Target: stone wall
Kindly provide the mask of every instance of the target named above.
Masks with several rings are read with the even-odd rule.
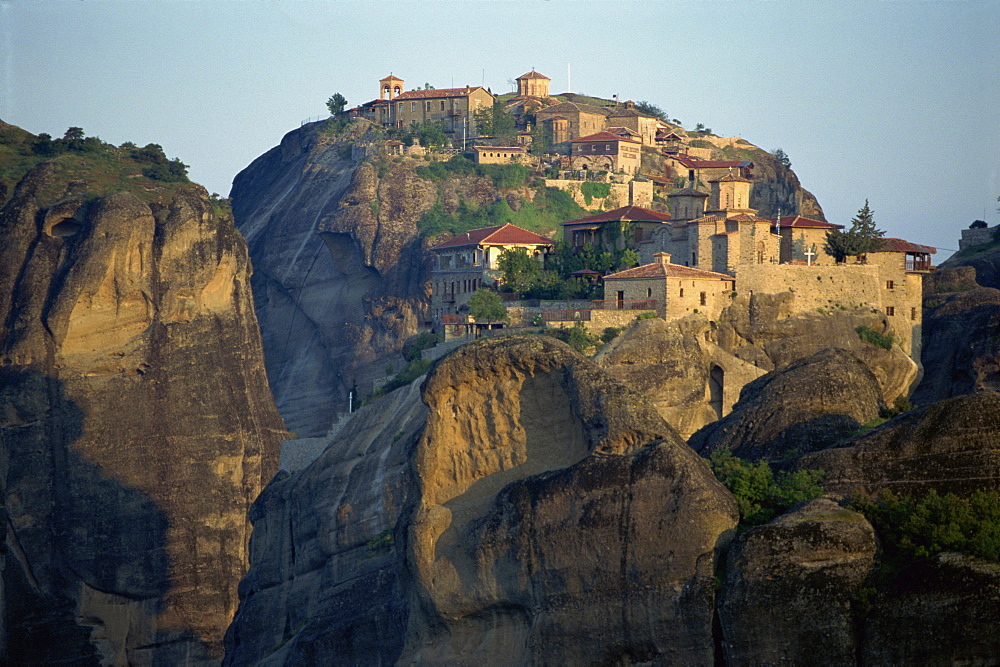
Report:
[[[546,179],[545,183],[546,187],[555,187],[570,194],[577,203],[586,208],[602,207],[605,211],[629,205],[648,207],[652,204],[653,190],[653,181],[633,181],[626,183],[611,183],[609,197],[602,199],[592,198],[589,204],[580,189],[584,181],[561,179]]]
[[[878,267],[869,265],[808,266],[763,264],[759,265],[741,265],[736,267],[737,289],[740,294],[793,292],[794,298],[791,311],[797,313],[814,311],[818,308],[830,309],[851,308],[867,305],[881,310],[880,279]]]
[[[961,238],[959,242],[959,249],[960,251],[976,245],[987,243],[993,240],[994,236],[1000,229],[1000,224],[989,228],[965,229],[961,230]]]

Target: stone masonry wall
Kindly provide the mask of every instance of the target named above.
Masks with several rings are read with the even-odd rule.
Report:
[[[764,265],[743,265],[736,267],[736,287],[739,294],[762,293],[776,293],[792,291],[794,295],[793,312],[803,312],[814,311],[818,308],[853,308],[865,306],[881,309],[880,279],[878,267],[866,265],[828,266]]]

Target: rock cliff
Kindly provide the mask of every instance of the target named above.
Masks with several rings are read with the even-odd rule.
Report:
[[[663,417],[685,437],[729,414],[745,386],[768,371],[783,370],[799,360],[827,349],[843,350],[850,354],[828,361],[823,372],[841,373],[840,379],[855,378],[849,370],[837,371],[838,360],[856,367],[859,362],[868,370],[857,377],[873,375],[877,383],[877,392],[868,408],[852,410],[855,419],[877,411],[880,403],[891,404],[898,396],[905,396],[917,376],[917,365],[897,346],[887,350],[862,341],[855,330],[863,325],[879,331],[888,331],[885,316],[863,309],[817,314],[792,314],[786,303],[793,296],[787,293],[774,295],[756,294],[750,297],[740,296],[714,322],[697,315],[671,322],[651,320],[634,325],[594,359],[610,374],[649,397]],[[814,418],[826,409],[829,397],[813,400],[808,409]],[[830,387],[826,393],[839,391],[845,400],[861,401],[849,398],[850,389]],[[819,376],[809,386],[824,382]]]
[[[976,282],[976,271],[968,265],[936,271],[925,278],[922,362],[924,367],[924,375],[913,396],[914,404],[924,405],[967,393],[1000,390],[1000,338],[996,335],[1000,328],[1000,290],[989,287],[981,287]]]
[[[270,486],[254,507],[253,567],[241,588],[242,604],[229,635],[227,661],[233,665],[263,660],[283,664],[331,657],[350,662],[429,662],[554,663],[654,661],[700,663],[712,662],[713,563],[716,547],[737,522],[734,500],[645,400],[563,345],[541,336],[472,343],[440,361],[418,389],[415,383],[361,409],[312,466]]]
[[[885,488],[904,493],[925,491],[932,487],[941,493],[952,492],[962,495],[977,490],[1000,490],[1000,394],[987,392],[953,398],[910,411],[840,446],[804,456],[796,462],[796,467],[826,470],[824,489],[847,496],[858,491],[873,493]]]
[[[415,225],[421,214],[436,202],[437,186],[416,176],[408,166],[390,162],[380,175],[372,163],[352,159],[349,140],[364,130],[364,122],[340,137],[327,134],[320,122],[289,132],[278,146],[258,158],[235,178],[232,193],[233,211],[239,229],[247,239],[254,268],[252,282],[263,339],[269,380],[277,403],[290,430],[305,438],[324,435],[338,412],[347,412],[348,395],[352,390],[370,393],[374,378],[383,376],[387,362],[396,362],[402,344],[424,320],[429,301],[425,287],[430,267]]]
[[[0,393],[0,459],[5,541],[2,569],[4,663],[195,663],[219,661],[222,635],[237,605],[237,584],[247,565],[250,503],[276,471],[283,426],[269,392],[250,292],[247,250],[230,217],[197,185],[159,183],[128,171],[111,188],[101,165],[117,165],[114,148],[87,155],[68,155],[37,165],[23,177],[0,212]]]
[[[849,436],[864,424],[878,417],[883,406],[880,383],[869,368],[851,353],[835,348],[828,348],[790,364],[781,371],[773,371],[745,386],[739,401],[730,415],[701,429],[688,442],[694,449],[706,457],[720,447],[743,459],[783,459],[828,447]]]

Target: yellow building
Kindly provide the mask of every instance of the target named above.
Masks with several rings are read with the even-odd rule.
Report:
[[[604,276],[605,300],[613,308],[615,303],[621,304],[622,309],[627,304],[649,300],[660,318],[671,320],[700,312],[710,319],[716,319],[723,309],[730,304],[735,282],[733,276],[672,264],[670,253],[657,253],[651,263]]]
[[[478,111],[491,108],[494,101],[494,95],[481,86],[458,88],[403,91],[404,80],[391,75],[379,80],[379,98],[364,104],[354,110],[357,114],[382,125],[405,128],[429,122],[442,122],[447,133],[464,134],[468,137],[476,137],[475,116]]]
[[[527,154],[526,149],[522,147],[496,146],[473,146],[474,160],[478,164],[512,164],[525,163],[527,160]]]
[[[570,102],[561,102],[538,110],[535,115],[537,123],[547,126],[552,134],[552,143],[563,143],[579,137],[585,136],[603,131],[607,125],[607,121],[610,111],[606,108]]]
[[[639,172],[641,164],[641,142],[604,131],[576,139],[571,141],[571,157],[570,166],[571,170],[590,171],[622,172],[633,175]]]
[[[650,146],[656,146],[657,131],[661,128],[662,124],[657,118],[636,109],[633,101],[626,101],[623,105],[613,110],[609,115],[607,121],[610,126],[619,126],[627,128],[638,135],[643,145]]]
[[[533,70],[520,76],[516,79],[518,87],[518,97],[532,97],[547,98],[549,95],[549,85],[551,81],[548,77]]]

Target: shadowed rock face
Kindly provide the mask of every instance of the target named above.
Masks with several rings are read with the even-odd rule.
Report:
[[[797,468],[826,470],[823,486],[827,491],[847,495],[859,491],[874,493],[886,488],[901,493],[920,493],[932,488],[941,493],[952,492],[961,495],[977,490],[1000,490],[1000,394],[980,393],[951,399],[909,412],[839,447],[804,456],[795,463]]]
[[[422,213],[433,205],[438,194],[434,183],[416,177],[411,168],[394,163],[381,175],[370,162],[356,162],[342,154],[343,144],[334,143],[321,133],[317,123],[286,134],[280,145],[260,157],[235,177],[232,193],[234,217],[249,246],[254,267],[253,290],[264,343],[268,375],[275,399],[289,429],[306,438],[324,435],[338,412],[347,412],[348,394],[354,388],[366,395],[389,361],[396,362],[402,344],[424,320],[429,301],[425,286],[430,268],[415,226]]]
[[[86,199],[69,197],[51,162],[29,172],[0,213],[0,317],[2,410],[0,420],[6,542],[10,554],[3,566],[7,660],[24,663],[51,661],[166,662],[218,660],[222,634],[236,606],[238,580],[246,568],[249,531],[246,514],[252,500],[277,469],[278,442],[284,430],[268,390],[248,283],[249,265],[243,241],[228,218],[213,214],[207,195],[200,186],[181,186],[169,200],[149,206],[128,193]]]
[[[270,655],[277,663],[336,657],[356,662],[422,662],[481,661],[495,663],[663,660],[702,663],[712,661],[712,578],[715,546],[736,523],[736,505],[698,456],[686,448],[646,401],[562,344],[542,336],[485,341],[467,346],[440,361],[418,390],[413,384],[363,408],[311,467],[269,487],[255,507],[253,565],[241,588],[243,602],[229,635],[228,662],[241,665]]]
[[[924,308],[922,361],[925,373],[913,396],[913,402],[921,406],[963,394],[986,391],[1000,391],[1000,289],[977,286],[975,269],[965,266],[938,271],[926,277]]]
[[[780,459],[831,446],[879,415],[883,404],[878,380],[865,364],[848,352],[837,349],[827,349],[795,362],[780,371],[773,371],[745,386],[741,398],[730,415],[703,428],[690,439],[689,445],[706,457],[719,448],[732,451],[734,455],[746,459]]]
[[[857,652],[851,602],[875,566],[876,542],[873,528],[861,514],[844,509],[828,499],[818,499],[801,504],[768,524],[751,529],[734,542],[727,559],[725,582],[720,593],[719,608],[723,653],[728,664],[854,664]]]

